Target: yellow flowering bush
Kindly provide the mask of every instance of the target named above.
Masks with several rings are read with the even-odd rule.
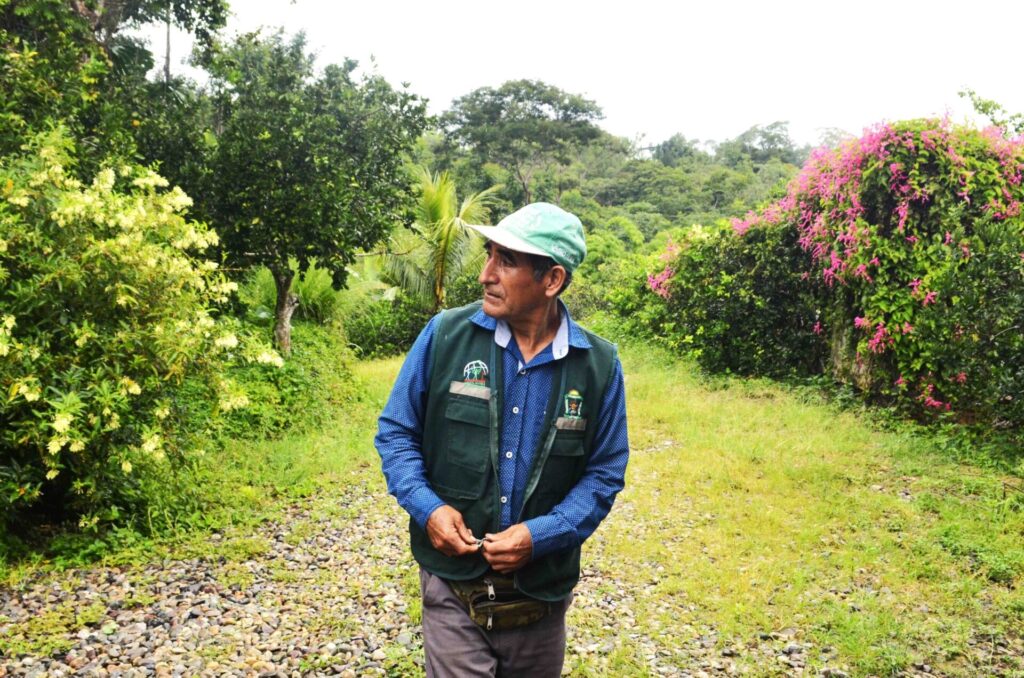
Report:
[[[160,474],[188,457],[187,446],[176,431],[179,386],[185,377],[208,376],[212,417],[219,402],[240,408],[246,396],[231,386],[218,393],[220,368],[238,346],[236,337],[214,311],[236,289],[202,253],[217,243],[217,233],[182,216],[192,200],[150,170],[129,166],[104,168],[88,183],[75,178],[70,141],[59,130],[35,139],[19,157],[5,160],[0,170],[0,517],[9,520],[17,510],[36,504],[91,526],[106,521],[140,499],[143,471]]]

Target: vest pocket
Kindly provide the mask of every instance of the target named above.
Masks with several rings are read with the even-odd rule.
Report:
[[[576,457],[584,455],[584,431],[580,430],[558,430],[555,436],[550,454],[551,456],[568,457]]]
[[[476,498],[483,492],[490,455],[490,435],[488,402],[479,400],[451,397],[445,408],[445,423],[447,430],[447,447],[444,458],[445,462],[433,482],[455,497]]]
[[[552,506],[560,501],[576,483],[583,470],[585,462],[584,447],[584,431],[558,430],[553,441],[549,455],[545,463],[540,482],[536,491],[539,501],[549,502]],[[546,495],[543,500],[539,495]]]

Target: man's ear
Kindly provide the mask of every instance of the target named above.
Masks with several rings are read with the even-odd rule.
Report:
[[[545,293],[547,297],[552,298],[558,295],[564,284],[567,276],[567,272],[563,266],[556,264],[548,272],[545,283]]]

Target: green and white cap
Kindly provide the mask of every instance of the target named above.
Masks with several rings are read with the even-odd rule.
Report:
[[[537,255],[549,257],[572,273],[586,257],[586,247],[583,226],[578,217],[550,203],[536,202],[525,206],[502,219],[496,226],[478,225],[468,225],[487,239],[512,250]]]

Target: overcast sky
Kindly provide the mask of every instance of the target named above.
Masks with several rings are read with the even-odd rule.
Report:
[[[410,90],[429,99],[431,112],[442,112],[455,98],[482,86],[497,86],[509,79],[538,79],[598,101],[604,112],[603,128],[614,134],[656,143],[678,132],[703,141],[732,138],[752,126],[786,120],[797,143],[816,143],[824,128],[838,128],[859,135],[863,128],[880,121],[949,114],[957,123],[967,119],[972,107],[956,93],[966,86],[1014,111],[1024,111],[1024,93],[1018,74],[1024,3],[983,0],[960,2],[887,0],[776,2],[638,0],[616,3],[551,0],[412,2],[385,0],[234,0],[226,34],[282,26],[289,34],[303,30],[321,65],[351,57],[370,69],[373,56],[376,70],[395,85],[408,82]],[[172,38],[172,72],[187,72],[181,61],[189,49],[185,37]],[[154,27],[152,46],[161,60],[164,46],[162,27]]]

